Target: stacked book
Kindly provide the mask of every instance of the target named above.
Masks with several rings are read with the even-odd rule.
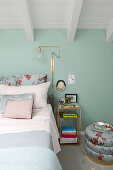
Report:
[[[63,118],[77,118],[77,114],[75,113],[63,113]]]
[[[62,130],[60,141],[61,144],[65,143],[63,144],[68,143],[77,143],[77,140],[76,131],[74,127],[63,127]]]

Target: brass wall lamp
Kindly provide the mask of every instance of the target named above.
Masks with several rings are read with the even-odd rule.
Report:
[[[54,71],[54,56],[57,56],[55,57],[60,58],[60,47],[58,46],[39,46],[37,49],[38,53],[41,53],[41,48],[58,48],[58,55],[54,52],[52,52],[51,62],[51,66],[52,80],[52,89],[54,86],[54,77],[53,79]]]

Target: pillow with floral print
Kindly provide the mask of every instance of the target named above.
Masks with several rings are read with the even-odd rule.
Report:
[[[16,82],[17,86],[21,86],[22,84],[22,86],[31,85],[37,85],[42,83],[46,83],[47,81],[47,75],[37,74],[32,74],[34,75],[28,74],[26,75],[20,75],[16,76]]]
[[[0,84],[2,84],[10,86],[16,86],[16,81],[15,76],[4,77],[0,76]]]

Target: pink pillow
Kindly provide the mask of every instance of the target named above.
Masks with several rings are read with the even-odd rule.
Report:
[[[11,100],[8,100],[7,103],[5,111],[3,116],[4,118],[8,118],[23,119],[31,119],[32,117],[32,116],[33,100],[19,100],[15,101]]]

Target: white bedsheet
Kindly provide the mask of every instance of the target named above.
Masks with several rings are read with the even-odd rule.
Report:
[[[59,134],[57,129],[56,124],[52,110],[50,105],[48,104],[49,105],[45,108],[41,109],[35,109],[33,110],[32,119],[14,119],[2,118],[2,116],[4,115],[0,114],[0,134],[11,133],[15,133],[27,131],[46,131],[50,133],[52,137],[52,139],[54,151],[56,154],[61,150],[58,139],[59,138]]]

